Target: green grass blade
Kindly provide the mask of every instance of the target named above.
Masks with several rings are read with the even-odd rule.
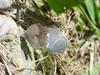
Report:
[[[85,0],[85,3],[89,16],[95,25],[96,22],[95,21],[95,13],[94,9],[95,11],[94,5],[94,1],[92,0]]]

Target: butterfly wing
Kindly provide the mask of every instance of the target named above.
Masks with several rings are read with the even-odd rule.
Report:
[[[49,50],[49,52],[55,53],[59,53],[64,51],[67,45],[67,41],[69,41],[63,36],[61,37],[55,41],[55,42],[48,46],[50,47],[48,48]]]
[[[50,28],[48,34],[47,33],[48,39],[48,43],[51,44],[57,39],[59,38],[59,36],[60,32],[55,28]]]

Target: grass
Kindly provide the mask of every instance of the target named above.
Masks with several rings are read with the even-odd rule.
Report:
[[[30,0],[25,2],[21,2],[18,0],[15,3],[11,8],[12,11],[18,10],[14,13],[15,17],[16,18],[14,18],[18,25],[21,25],[25,30],[31,25],[36,23],[40,23],[41,25],[49,27],[51,25],[55,23],[67,38],[68,36],[69,42],[68,46],[63,54],[55,54],[57,55],[49,54],[49,55],[43,50],[45,50],[44,48],[40,51],[40,55],[37,51],[35,55],[37,57],[36,62],[36,70],[42,71],[43,75],[88,75],[92,75],[94,65],[99,64],[100,62],[99,57],[100,59],[100,40],[94,35],[90,36],[87,40],[86,32],[88,36],[91,33],[88,33],[90,29],[82,24],[83,29],[82,27],[79,32],[77,29],[78,24],[80,24],[79,21],[77,21],[81,16],[81,15],[78,11],[68,10],[66,12],[59,15],[52,11],[46,11],[48,10],[44,7],[41,8],[36,5],[34,1]],[[84,72],[88,67],[89,73],[90,74],[86,74]],[[95,27],[94,24],[91,24],[91,26],[95,31]],[[48,55],[49,56],[45,58],[46,55]],[[89,19],[87,20],[91,23]],[[97,34],[98,34],[98,32],[94,32]],[[84,15],[86,15],[87,16],[85,12]],[[41,52],[44,51],[43,53]]]

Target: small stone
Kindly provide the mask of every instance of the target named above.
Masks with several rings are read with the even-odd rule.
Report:
[[[12,0],[0,0],[0,8],[3,9],[10,7],[12,3]]]

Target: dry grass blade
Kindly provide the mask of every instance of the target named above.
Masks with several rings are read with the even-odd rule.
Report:
[[[4,48],[2,49],[4,50],[2,50],[0,50],[0,57],[3,62],[5,65],[9,75],[13,75],[12,74],[8,65],[10,64],[7,58],[5,53],[2,51],[5,50],[3,51],[6,51],[4,47],[0,44],[0,47]]]
[[[94,48],[94,42],[91,43],[92,45],[91,49],[92,47],[91,51],[92,50],[90,53],[90,75],[94,75],[92,74],[93,70],[93,67],[94,63],[93,65],[94,59],[94,50],[95,46]]]

